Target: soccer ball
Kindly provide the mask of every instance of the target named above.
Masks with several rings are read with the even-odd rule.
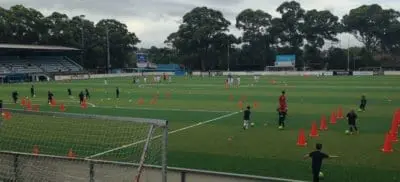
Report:
[[[278,128],[279,130],[283,130],[283,126],[279,126]]]
[[[319,178],[322,179],[324,178],[324,176],[323,172],[320,171],[319,174]]]
[[[351,131],[347,130],[346,129],[345,134],[349,135],[351,133],[349,132]]]
[[[252,128],[253,126],[254,128],[255,123],[253,122],[250,124]]]

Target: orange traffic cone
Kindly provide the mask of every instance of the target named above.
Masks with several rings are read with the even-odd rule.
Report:
[[[39,149],[37,145],[34,145],[32,153],[33,153],[33,155],[37,156],[39,153]]]
[[[56,101],[53,97],[53,99],[51,99],[50,105],[52,106],[50,107],[55,107],[56,105]]]
[[[3,112],[2,115],[5,120],[10,120],[11,118],[11,113],[6,111],[7,112]]]
[[[68,152],[67,157],[73,159],[77,156],[76,155],[73,151],[71,147]]]
[[[239,109],[243,109],[243,101],[239,101],[237,105]]]
[[[392,143],[391,138],[389,133],[387,133],[385,139],[383,149],[382,147],[381,151],[387,153],[393,152]]]
[[[400,109],[397,109],[394,115],[394,119],[396,123],[397,122],[398,127],[400,127]]]
[[[26,109],[29,111],[33,110],[32,109],[31,102],[32,101],[28,99],[26,103]]]
[[[63,112],[65,111],[65,105],[62,103],[60,106],[60,111]]]
[[[340,105],[337,111],[337,119],[343,119],[343,111],[341,106]]]
[[[298,137],[297,144],[299,146],[307,146],[306,138],[305,137],[304,130],[302,129],[300,129]]]
[[[313,122],[312,125],[310,133],[310,135],[308,136],[313,137],[318,137],[319,136],[316,123],[317,122]]]
[[[138,105],[143,105],[144,103],[144,102],[143,98],[139,98],[137,102]]]
[[[156,105],[158,100],[157,97],[153,97],[150,102],[150,104],[154,105],[155,103]]]
[[[26,99],[24,97],[21,101],[21,106],[25,107],[26,103]]]
[[[331,114],[330,120],[330,124],[336,124],[336,114],[337,113],[333,112]]]
[[[320,126],[320,130],[328,130],[327,122],[326,121],[326,117],[324,116],[321,117]]]
[[[398,142],[397,134],[391,131],[390,130],[389,134],[392,142]]]
[[[33,105],[33,110],[37,112],[39,112],[40,109],[38,108],[41,106],[37,105]]]
[[[253,104],[254,109],[255,108],[258,108],[259,104],[256,100]]]

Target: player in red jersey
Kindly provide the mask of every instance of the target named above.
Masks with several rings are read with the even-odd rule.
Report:
[[[282,94],[279,98],[279,106],[282,108],[286,108],[287,106],[286,98],[285,93],[285,91],[282,91]]]

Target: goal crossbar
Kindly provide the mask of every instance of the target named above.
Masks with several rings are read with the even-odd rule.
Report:
[[[61,112],[39,111],[30,111],[26,110],[18,109],[3,108],[2,111],[6,111],[21,114],[26,114],[42,116],[66,117],[70,118],[83,119],[90,119],[107,120],[120,121],[127,122],[140,123],[151,124],[155,125],[159,127],[164,127],[168,125],[167,120],[156,119],[144,118],[126,117],[120,116],[98,115],[94,114],[89,114],[69,113]]]

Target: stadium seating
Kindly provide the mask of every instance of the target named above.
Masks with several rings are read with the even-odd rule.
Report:
[[[84,70],[82,67],[74,62],[70,59],[65,57],[29,57],[21,58],[14,56],[4,56],[0,58],[0,73],[36,73],[45,72],[49,73],[66,72],[76,72]]]

